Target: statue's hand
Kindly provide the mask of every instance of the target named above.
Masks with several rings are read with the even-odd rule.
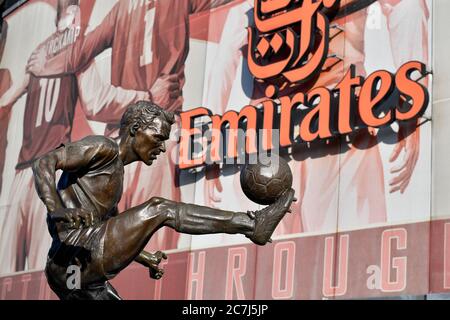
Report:
[[[151,278],[158,280],[159,279],[163,277],[164,271],[162,268],[159,268],[159,264],[163,259],[167,259],[167,255],[163,252],[162,251],[158,251],[154,254],[144,251],[142,251],[140,255],[140,257],[144,259],[143,264],[149,268],[149,273]]]
[[[51,218],[56,222],[61,222],[65,223],[69,229],[78,229],[84,227],[91,227],[94,223],[94,218],[93,213],[80,208],[66,208],[62,209],[59,209],[51,213],[50,214]]]
[[[150,277],[154,279],[159,279],[163,277],[164,271],[162,268],[159,268],[159,264],[162,260],[163,259],[167,259],[167,255],[164,252],[158,251],[153,255],[154,262],[150,264],[149,269]]]

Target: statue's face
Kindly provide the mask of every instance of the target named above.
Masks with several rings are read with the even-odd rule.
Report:
[[[151,165],[160,153],[166,151],[165,145],[165,141],[169,139],[170,131],[170,125],[164,120],[158,117],[154,121],[153,128],[139,129],[137,130],[134,138],[133,147],[135,152],[143,162],[147,165]]]

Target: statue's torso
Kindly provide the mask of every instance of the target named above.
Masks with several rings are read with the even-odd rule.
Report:
[[[84,168],[74,172],[64,171],[58,183],[58,192],[63,203],[66,208],[81,208],[94,213],[94,218],[98,221],[102,221],[117,213],[117,205],[120,200],[123,189],[124,166],[120,158],[117,145],[113,145],[108,150],[108,157],[103,161],[97,161],[95,166],[91,168]]]

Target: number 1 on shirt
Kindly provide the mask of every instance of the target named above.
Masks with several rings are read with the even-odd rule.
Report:
[[[152,48],[153,32],[155,13],[155,7],[146,12],[145,19],[145,29],[143,45],[143,51],[141,56],[140,57],[140,66],[142,67],[152,63],[153,53]]]

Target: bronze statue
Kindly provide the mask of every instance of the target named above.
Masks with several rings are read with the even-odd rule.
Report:
[[[289,209],[294,197],[294,191],[290,188],[273,204],[257,212],[230,212],[192,204],[180,203],[157,197],[153,197],[146,202],[119,214],[117,206],[122,194],[124,166],[139,160],[150,166],[160,152],[165,152],[165,142],[168,138],[174,118],[172,114],[149,102],[141,101],[128,107],[122,118],[119,141],[101,136],[89,136],[79,141],[63,145],[37,160],[33,166],[37,191],[48,210],[47,223],[53,242],[49,252],[45,272],[50,286],[60,299],[121,299],[109,281],[134,260],[149,268],[151,278],[160,279],[164,271],[157,266],[166,255],[159,251],[154,254],[142,251],[151,237],[162,226],[170,227],[179,232],[191,234],[210,234],[214,233],[243,234],[258,245],[266,244],[280,221]],[[67,268],[73,265],[80,267],[80,289],[69,289],[66,283]],[[55,181],[57,169],[64,171],[57,186]]]

